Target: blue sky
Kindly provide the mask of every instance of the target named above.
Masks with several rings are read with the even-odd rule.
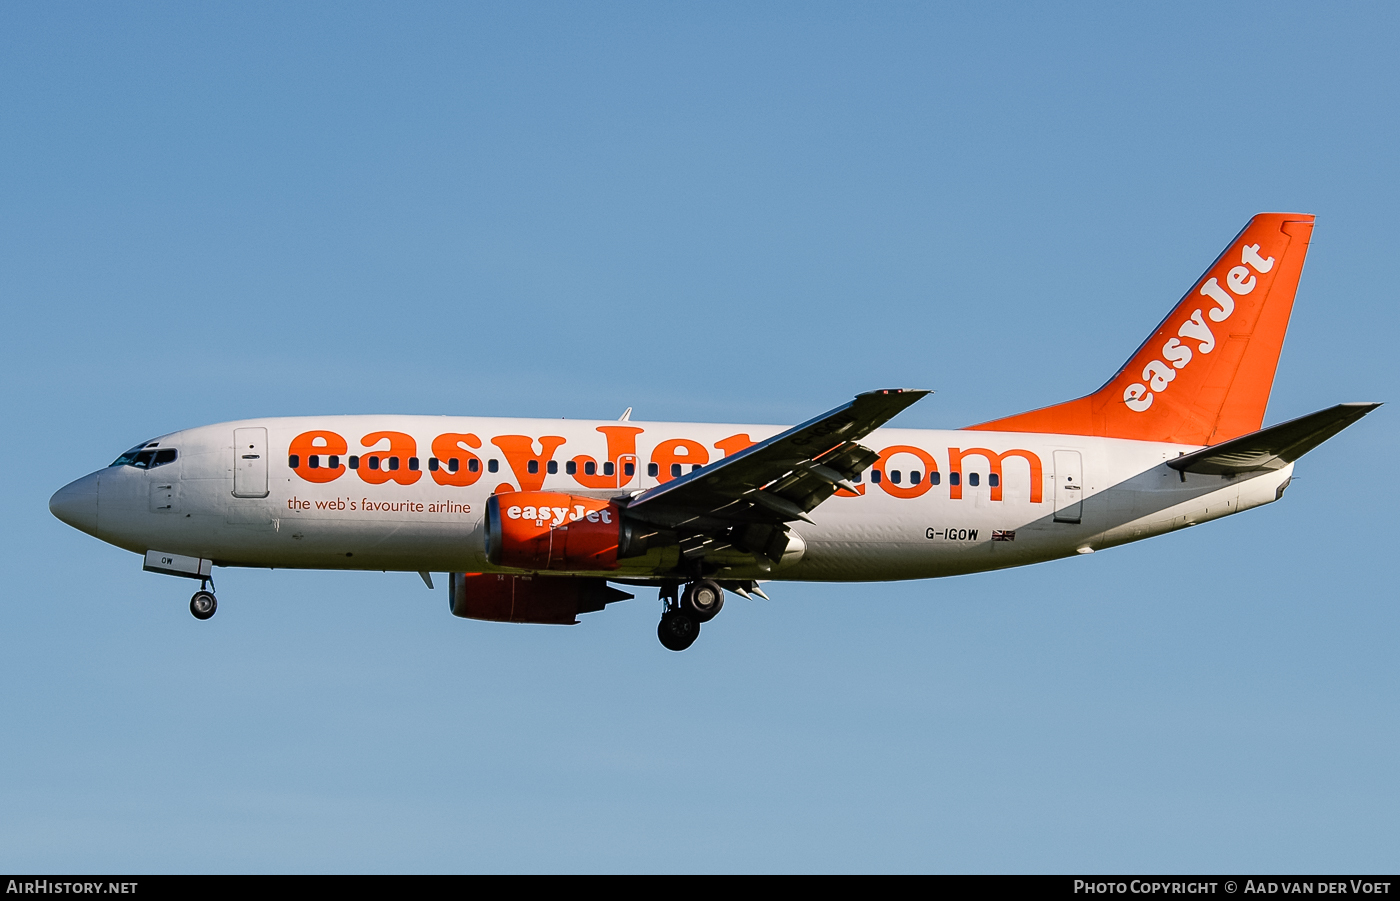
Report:
[[[691,651],[671,655],[655,642],[656,602],[645,595],[567,629],[460,622],[411,574],[220,572],[220,615],[204,624],[188,616],[186,582],[140,572],[139,559],[65,527],[46,512],[50,493],[152,434],[245,416],[366,412],[637,418],[783,423],[803,420],[865,389],[898,385],[937,389],[897,423],[951,428],[1077,396],[1104,382],[1253,212],[1290,209],[1319,216],[1267,421],[1275,422],[1343,401],[1396,401],[1397,11],[1385,5],[984,6],[767,4],[237,5],[10,4],[0,9],[0,401],[6,425],[0,669],[0,869],[43,871],[524,870],[1393,871],[1400,842],[1400,686],[1390,522],[1400,501],[1389,459],[1400,435],[1388,406],[1307,457],[1284,503],[1105,554],[1001,573],[911,584],[774,585],[769,603],[733,600]]]

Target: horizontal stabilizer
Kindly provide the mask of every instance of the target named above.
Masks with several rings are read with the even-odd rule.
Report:
[[[1381,405],[1377,403],[1348,403],[1342,404],[1248,434],[1168,461],[1168,466],[1181,471],[1201,474],[1222,475],[1280,469],[1304,455]]]

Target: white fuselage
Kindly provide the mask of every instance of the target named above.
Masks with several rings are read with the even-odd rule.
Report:
[[[155,438],[160,448],[178,450],[175,461],[147,468],[116,464],[69,485],[69,522],[108,542],[140,554],[155,549],[232,566],[458,572],[513,572],[487,563],[482,529],[485,502],[492,492],[525,489],[621,495],[650,487],[782,431],[780,426],[411,416],[331,416],[249,420],[190,429]],[[860,481],[861,494],[838,493],[811,512],[812,523],[795,523],[789,551],[771,571],[758,569],[747,555],[715,559],[721,578],[852,581],[926,578],[1003,568],[1083,553],[1181,528],[1276,500],[1291,477],[1292,467],[1234,477],[1181,474],[1165,462],[1196,446],[1049,434],[884,428],[861,441],[883,457]],[[674,571],[677,551],[655,549],[600,575],[641,579]],[[346,442],[332,470],[329,451],[337,438]],[[310,432],[336,436],[308,444]]]

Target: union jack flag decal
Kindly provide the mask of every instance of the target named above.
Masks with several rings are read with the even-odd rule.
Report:
[[[993,530],[991,541],[1014,541],[1016,533],[1014,530]]]

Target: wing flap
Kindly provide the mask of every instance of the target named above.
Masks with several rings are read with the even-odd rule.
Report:
[[[632,498],[626,509],[629,516],[667,528],[688,528],[705,531],[740,523],[778,523],[808,519],[807,514],[875,461],[879,456],[856,442],[929,393],[923,390],[890,389],[860,394],[852,401],[782,433]]]

